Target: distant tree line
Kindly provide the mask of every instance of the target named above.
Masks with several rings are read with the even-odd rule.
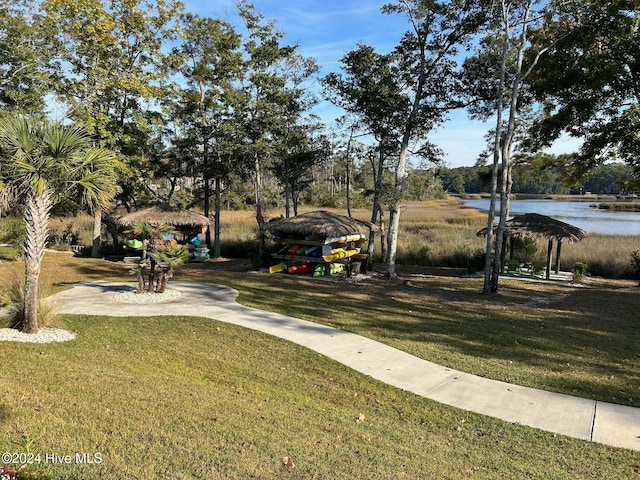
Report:
[[[534,169],[530,166],[514,165],[512,174],[513,182],[511,190],[513,194],[584,194],[588,193],[604,195],[634,195],[640,193],[640,187],[634,174],[633,167],[623,162],[607,163],[599,166],[589,175],[581,181],[567,182],[568,177],[565,170],[558,164],[564,156],[543,155],[548,161],[545,168]],[[489,192],[491,172],[490,166],[461,167],[440,170],[438,175],[442,186],[445,192],[459,194],[476,194]]]

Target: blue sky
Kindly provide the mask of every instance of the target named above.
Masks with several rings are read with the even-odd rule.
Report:
[[[367,0],[252,0],[256,9],[268,19],[275,21],[278,29],[284,33],[286,42],[299,44],[301,55],[315,58],[321,68],[321,76],[340,69],[339,61],[345,53],[355,48],[359,42],[374,46],[378,52],[385,53],[393,48],[409,26],[405,17],[397,14],[387,15],[381,13],[380,8],[384,1]],[[445,152],[445,162],[449,167],[470,166],[474,164],[478,155],[485,147],[484,137],[491,125],[469,120],[465,111],[455,111],[450,114],[450,120],[430,135],[430,140]],[[236,11],[235,0],[185,0],[186,9],[199,15],[225,19],[236,25],[240,25]],[[342,112],[325,102],[314,110],[327,125]],[[575,151],[578,144],[573,140],[564,139],[557,142],[551,150],[554,154]]]

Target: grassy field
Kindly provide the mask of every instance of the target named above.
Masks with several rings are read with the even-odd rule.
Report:
[[[639,458],[637,453],[574,440],[454,409],[387,386],[289,342],[222,323],[198,318],[195,310],[180,318],[117,318],[64,315],[59,322],[78,333],[78,340],[63,344],[36,345],[0,343],[5,375],[0,376],[0,446],[5,451],[73,456],[73,464],[40,463],[29,468],[42,478],[293,479],[371,479],[638,478]],[[480,295],[480,279],[459,277],[456,270],[403,269],[399,282],[389,283],[380,276],[354,284],[325,282],[283,275],[247,274],[248,262],[230,261],[188,265],[178,271],[176,279],[224,283],[240,290],[242,303],[329,324],[366,335],[435,362],[501,380],[636,406],[640,405],[637,311],[637,291],[630,283],[595,279],[581,288],[504,279],[500,296],[488,298]],[[73,280],[131,280],[124,264],[72,256],[64,253],[46,253],[43,280],[56,290]],[[7,278],[22,274],[20,262],[0,263],[0,277]],[[100,464],[75,463],[75,453],[99,454]]]

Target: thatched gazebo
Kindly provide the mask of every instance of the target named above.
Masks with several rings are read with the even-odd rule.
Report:
[[[124,226],[133,226],[142,222],[159,222],[174,226],[207,226],[210,224],[209,219],[205,216],[192,211],[171,206],[167,204],[161,204],[129,213],[117,219],[117,223]]]
[[[299,235],[303,236],[312,235],[317,235],[325,237],[339,237],[360,234],[367,238],[371,232],[379,231],[377,225],[372,223],[341,215],[326,211],[321,210],[301,214],[293,217],[269,222],[265,228],[273,233],[278,232],[290,235]]]
[[[586,232],[579,228],[569,224],[544,215],[533,213],[528,213],[521,215],[515,216],[505,223],[505,233],[513,238],[544,238],[548,239],[548,243],[546,269],[546,279],[550,278],[551,259],[553,246],[553,241],[556,240],[557,244],[555,267],[555,272],[559,273],[560,263],[561,246],[562,242],[575,243],[586,237]],[[485,236],[488,228],[485,228],[476,233],[480,236]]]
[[[165,224],[171,226],[183,236],[182,242],[190,249],[191,260],[204,261],[208,261],[209,257],[209,250],[203,246],[199,248],[191,248],[201,245],[202,239],[198,236],[202,233],[206,232],[209,224],[209,219],[205,216],[189,210],[171,206],[167,204],[159,204],[154,206],[135,211],[122,216],[115,220],[117,224],[128,227],[133,227],[141,223],[156,223]],[[142,250],[143,259],[147,248],[147,242],[137,239],[138,245],[127,245],[135,250]]]

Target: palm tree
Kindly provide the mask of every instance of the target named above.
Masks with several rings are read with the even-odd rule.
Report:
[[[166,234],[173,236],[177,233],[173,226],[161,222],[153,221],[142,221],[134,225],[133,228],[125,233],[134,235],[142,239],[144,246],[142,261],[139,266],[133,268],[130,272],[133,275],[137,275],[139,284],[138,293],[152,293],[156,291],[155,286],[155,269],[157,262],[154,253],[158,251],[164,243],[163,238]],[[148,283],[145,287],[144,274],[147,262],[149,266]]]
[[[114,153],[107,150],[92,147],[92,138],[80,124],[69,126],[44,120],[17,116],[0,120],[0,146],[3,154],[0,158],[0,180],[3,188],[14,187],[19,197],[25,200],[24,217],[26,228],[26,238],[24,246],[25,268],[23,333],[38,333],[38,314],[37,310],[38,282],[49,229],[48,225],[51,208],[59,201],[76,197],[80,194],[81,201],[94,213],[106,208],[115,193],[115,174],[120,165]]]
[[[181,265],[189,259],[189,251],[182,245],[164,245],[151,254],[153,259],[162,266],[162,273],[160,283],[156,289],[156,293],[164,293],[165,291],[168,280],[173,277],[174,267]]]

